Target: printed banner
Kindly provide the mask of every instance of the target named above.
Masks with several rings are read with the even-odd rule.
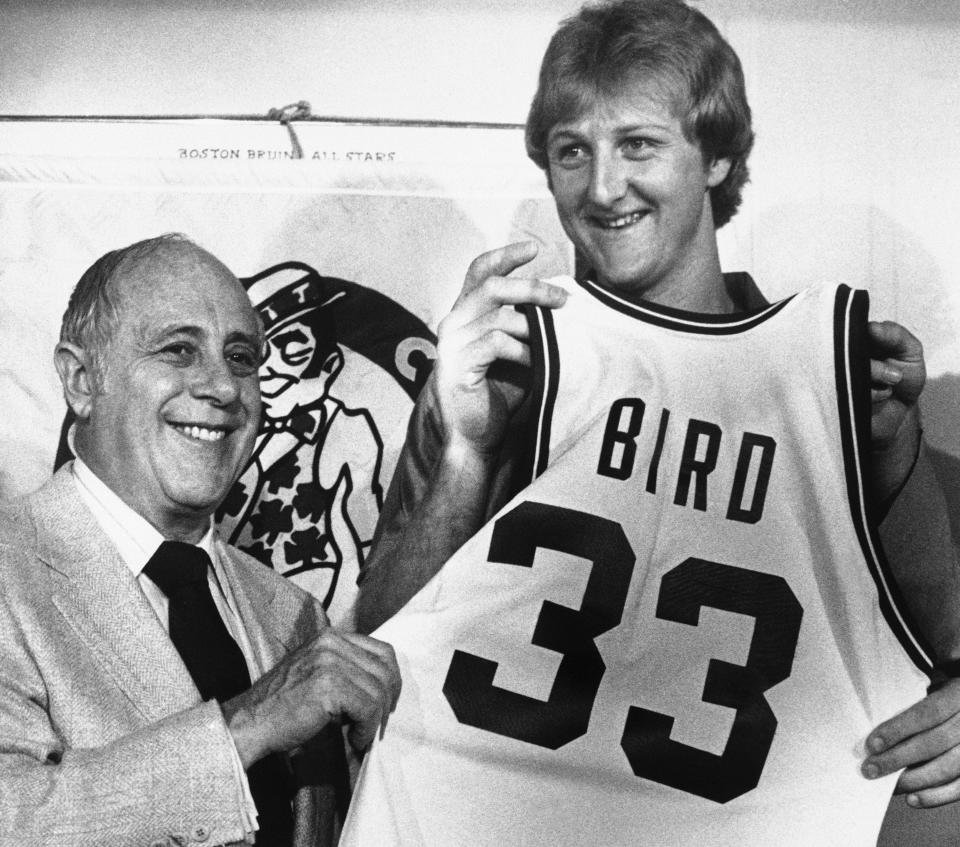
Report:
[[[266,409],[253,458],[218,513],[221,531],[232,542],[309,590],[324,602],[336,624],[350,621],[358,568],[368,548],[412,405],[435,357],[435,327],[454,302],[470,260],[482,252],[515,240],[535,239],[541,254],[523,273],[550,276],[571,271],[572,254],[557,220],[542,174],[525,159],[520,129],[305,124],[291,133],[280,125],[224,121],[51,123],[5,123],[0,141],[0,377],[0,499],[32,491],[67,455],[65,406],[51,360],[68,294],[85,269],[105,252],[163,232],[182,232],[219,257],[242,279],[265,322],[270,351],[260,375]]]

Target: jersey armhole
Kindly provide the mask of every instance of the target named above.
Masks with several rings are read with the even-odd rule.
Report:
[[[552,416],[559,383],[559,360],[553,312],[549,309],[528,304],[519,308],[526,317],[528,323],[532,378],[529,416],[527,422],[527,431],[524,438],[524,454],[519,473],[524,485],[529,484],[543,473],[548,465]]]
[[[932,652],[911,617],[884,553],[877,530],[877,507],[869,487],[871,456],[871,405],[870,354],[868,330],[869,294],[840,284],[836,291],[834,311],[834,348],[839,418],[847,495],[852,520],[861,549],[877,589],[880,608],[886,622],[916,667],[929,676],[932,670]]]

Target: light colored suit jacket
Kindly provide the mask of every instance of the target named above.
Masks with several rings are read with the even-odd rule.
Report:
[[[216,702],[203,703],[186,668],[137,583],[79,497],[68,465],[33,495],[0,508],[0,845],[172,845],[232,843],[242,839],[241,797],[232,771],[231,738]],[[218,552],[258,661],[266,668],[328,624],[321,606],[310,596],[248,556],[218,541]],[[298,790],[294,805],[298,845],[316,845],[332,839],[332,791],[308,784]],[[322,745],[304,751],[292,761],[299,782],[324,782],[324,764],[310,759],[322,754]]]

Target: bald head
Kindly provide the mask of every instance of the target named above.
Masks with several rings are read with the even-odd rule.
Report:
[[[180,233],[169,233],[140,241],[107,253],[91,265],[83,274],[73,290],[61,323],[60,341],[71,343],[85,350],[89,358],[94,382],[100,385],[107,362],[107,351],[121,321],[121,309],[130,287],[140,281],[162,278],[166,272],[177,273],[177,264],[183,269],[199,262],[218,272],[236,278],[217,258]]]

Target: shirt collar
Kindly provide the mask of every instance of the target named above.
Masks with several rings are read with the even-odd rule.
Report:
[[[80,457],[76,456],[73,462],[72,470],[79,494],[94,515],[95,520],[115,546],[121,558],[135,577],[139,576],[145,566],[164,539],[163,535],[144,518],[128,505],[87,466]],[[211,517],[207,531],[197,545],[205,551],[215,563],[213,522]]]

